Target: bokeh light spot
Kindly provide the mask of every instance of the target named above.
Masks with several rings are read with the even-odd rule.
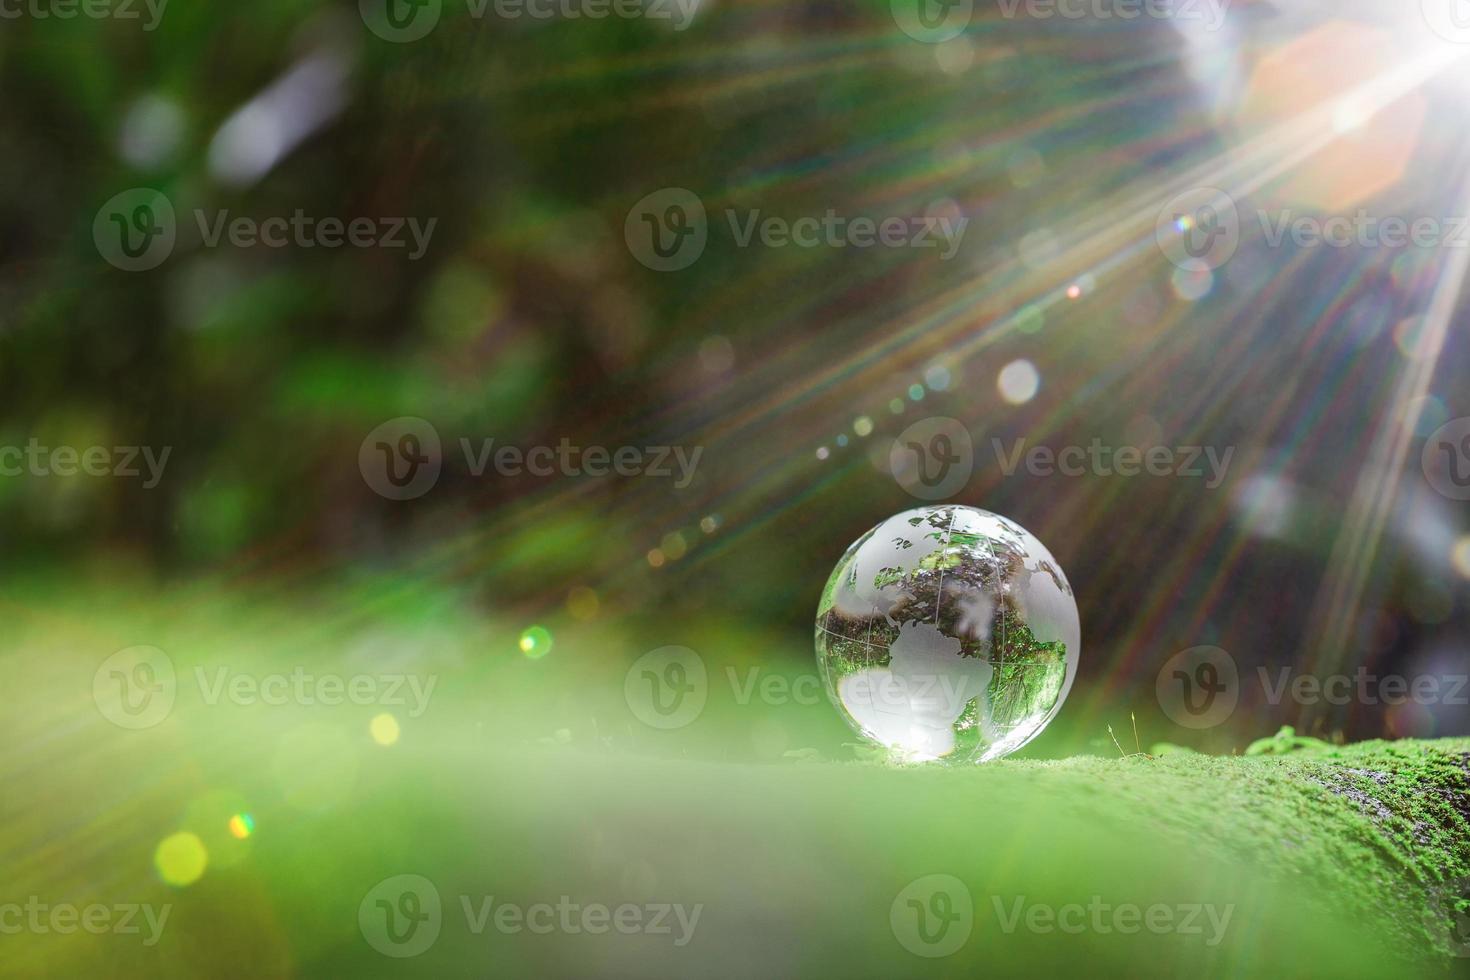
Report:
[[[178,832],[159,842],[154,857],[155,866],[163,882],[176,887],[187,887],[201,878],[208,864],[208,855],[205,846],[198,836],[189,832]]]
[[[586,586],[576,586],[570,590],[566,602],[567,609],[572,616],[580,620],[587,621],[593,619],[597,616],[600,606],[600,599],[594,590]]]
[[[228,824],[228,828],[232,836],[238,839],[243,840],[251,836],[255,827],[254,817],[248,813],[242,812],[232,816]]]
[[[400,726],[394,714],[384,712],[372,718],[369,727],[371,736],[376,743],[385,747],[396,744],[400,736]]]
[[[527,628],[521,633],[518,644],[521,651],[528,657],[532,659],[538,659],[546,655],[552,647],[552,636],[549,630],[542,626],[536,625]]]
[[[1394,328],[1393,335],[1395,343],[1402,355],[1409,360],[1421,360],[1426,354],[1428,332],[1426,328],[1429,319],[1422,316],[1413,316],[1401,320]]]
[[[1470,579],[1470,535],[1459,539],[1452,548],[1452,562],[1456,570],[1463,578]]]
[[[1317,113],[1330,113],[1333,139],[1267,190],[1285,201],[1334,212],[1357,205],[1399,182],[1417,152],[1428,108],[1424,95],[1417,91],[1395,98],[1390,90],[1358,93],[1360,88],[1389,78],[1401,65],[1401,48],[1387,32],[1359,23],[1338,20],[1315,28],[1261,57],[1253,72],[1235,118],[1242,155],[1249,152],[1252,141],[1285,126],[1297,128],[1299,140],[1307,140],[1308,122]]]
[[[1035,366],[1028,360],[1023,359],[1012,362],[1004,367],[999,374],[996,384],[1001,395],[1009,404],[1020,405],[1029,402],[1038,392],[1040,384],[1040,376]]]
[[[1212,291],[1215,280],[1213,272],[1205,267],[1188,269],[1184,268],[1176,268],[1171,276],[1171,286],[1176,295],[1181,299],[1192,302],[1202,299]]]
[[[186,808],[178,826],[196,835],[207,853],[209,867],[216,870],[234,867],[249,855],[251,846],[250,836],[254,828],[254,820],[244,796],[228,788],[211,789],[193,800]]]

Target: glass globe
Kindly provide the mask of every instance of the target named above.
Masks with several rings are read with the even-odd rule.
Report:
[[[816,619],[816,657],[830,699],[853,729],[900,762],[986,762],[1012,753],[1040,733],[1059,710],[1075,679],[1080,645],[1080,625],[1073,592],[1055,559],[1035,536],[1008,519],[972,507],[947,505],[920,508],[891,517],[859,538],[843,555],[825,586]]]

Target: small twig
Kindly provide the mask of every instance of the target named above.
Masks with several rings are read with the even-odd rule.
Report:
[[[1132,754],[1125,753],[1117,739],[1111,724],[1107,726],[1108,732],[1119,752],[1123,759],[1138,757],[1150,759],[1155,757],[1142,751],[1137,729],[1136,715],[1130,711],[1135,738],[1136,752]]]

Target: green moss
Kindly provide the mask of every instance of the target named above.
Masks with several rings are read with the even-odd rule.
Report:
[[[1271,738],[1254,742],[1244,757],[1210,757],[1168,746],[1162,758],[1078,758],[1054,763],[1002,762],[997,766],[1045,778],[1060,799],[1086,797],[1085,785],[1108,785],[1111,797],[1136,801],[1139,820],[1162,834],[1194,841],[1226,856],[1255,861],[1267,875],[1312,883],[1308,893],[1344,913],[1378,921],[1409,958],[1420,954],[1431,960],[1469,952],[1454,920],[1470,910],[1470,740],[1370,742],[1341,746],[1297,736],[1287,727]]]
[[[1257,740],[1249,745],[1244,754],[1248,756],[1261,755],[1275,755],[1308,753],[1319,754],[1330,751],[1335,747],[1332,743],[1316,738],[1296,735],[1294,728],[1284,725],[1275,736]]]
[[[626,670],[644,652],[609,628],[559,624],[553,653],[531,662],[507,644],[526,623],[493,620],[479,609],[364,579],[328,602],[254,602],[206,593],[164,606],[116,585],[108,601],[29,578],[10,589],[14,619],[2,651],[24,697],[11,710],[29,768],[11,780],[30,802],[7,829],[13,892],[54,901],[175,903],[167,938],[154,948],[49,935],[8,936],[4,969],[16,974],[198,976],[198,950],[232,949],[241,975],[401,976],[403,964],[369,948],[357,928],[362,897],[386,877],[412,872],[436,883],[447,910],[442,937],[420,963],[422,975],[601,975],[612,961],[627,975],[685,976],[727,960],[738,975],[902,976],[1444,976],[1465,947],[1455,920],[1470,910],[1460,882],[1470,875],[1470,739],[1330,745],[1283,730],[1240,756],[1212,757],[1161,745],[1150,755],[1013,760],[957,769],[824,760],[810,745],[833,746],[846,735],[825,703],[764,705],[712,694],[701,717],[679,731],[654,730],[633,718],[625,695]],[[368,738],[375,706],[209,704],[195,687],[196,671],[353,673],[404,669],[393,649],[414,651],[413,669],[441,678],[431,705],[419,718],[397,712],[404,736],[389,749]],[[467,928],[459,900],[493,894],[514,901],[703,903],[699,934],[683,951],[616,934],[565,943]],[[177,670],[180,694],[168,719],[149,731],[125,731],[109,724],[86,695],[104,655],[142,640],[167,651]],[[258,823],[247,860],[213,862],[202,880],[181,893],[146,875],[159,840],[180,830],[209,835],[188,816],[221,791],[241,798]],[[998,910],[1084,908],[1096,902],[1140,907],[1202,905],[1233,915],[1220,943],[1180,932],[1007,928]],[[932,874],[960,881],[973,901],[972,935],[950,958],[925,960],[901,943],[891,917],[904,889]],[[766,663],[771,644],[704,622],[679,632],[708,661],[712,683],[731,665]],[[341,803],[324,809],[301,802],[302,746],[352,763]],[[722,762],[759,736],[770,764]],[[71,819],[79,806],[98,823]],[[1022,635],[1017,654],[1038,649]]]

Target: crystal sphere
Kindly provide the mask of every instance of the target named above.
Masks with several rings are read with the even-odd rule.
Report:
[[[1073,592],[1055,559],[1038,539],[1016,523],[989,512],[965,506],[943,505],[907,511],[882,522],[849,546],[825,586],[816,619],[816,657],[828,695],[852,729],[899,761],[961,763],[995,760],[1018,749],[1042,731],[1064,703],[1077,671],[1081,629]]]

